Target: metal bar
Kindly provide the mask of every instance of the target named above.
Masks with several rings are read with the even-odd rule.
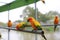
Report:
[[[36,4],[36,0],[34,0],[35,2],[35,16],[37,21],[37,13],[36,6],[37,8]],[[37,34],[35,34],[35,40],[37,40]]]
[[[27,30],[16,30],[16,28],[14,27],[10,27],[12,28],[0,26],[1,29],[8,29],[17,31],[26,32],[31,33],[35,33],[36,35],[36,32],[34,32]],[[54,24],[50,24],[46,25],[41,25],[43,26],[47,26],[45,27],[50,26],[48,27],[53,26],[54,28]],[[39,33],[37,32],[37,34],[41,34]],[[60,26],[60,24],[57,25]],[[31,27],[31,26],[30,25],[30,27]]]
[[[4,28],[0,27],[2,29],[12,30],[17,31],[24,32],[36,34],[40,34],[41,30],[36,31],[28,30],[20,30],[22,29],[16,30],[16,28],[7,28],[9,27]]]
[[[8,29],[8,40],[10,40],[10,29]]]
[[[10,16],[9,18],[10,14],[9,16],[10,12],[9,14],[10,8],[10,4],[8,4],[8,22],[10,19],[9,20]],[[10,40],[10,29],[8,29],[8,40]]]
[[[37,9],[36,11],[37,7],[36,0],[35,1],[35,16],[37,21]]]
[[[9,16],[10,12],[9,14],[10,8],[10,4],[8,4],[8,20],[9,22],[9,17],[10,15]]]
[[[29,33],[40,34],[40,32],[34,32],[30,30],[16,30],[16,28],[14,27],[11,28],[7,27],[0,26],[1,29],[5,29],[9,30],[7,29],[18,31],[25,32]],[[54,24],[49,24],[51,25],[41,25],[44,26],[53,26],[54,28]],[[57,25],[60,26],[60,24]]]

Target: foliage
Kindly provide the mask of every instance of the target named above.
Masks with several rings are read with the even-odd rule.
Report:
[[[22,22],[22,20],[17,20],[14,22]]]
[[[51,17],[49,18],[54,19],[54,18],[57,14],[60,18],[60,14],[56,11],[50,11],[44,15]]]
[[[43,14],[44,15],[40,15],[40,19],[39,20],[43,22],[45,22],[51,19],[49,18],[51,17],[47,17],[47,16]]]
[[[0,21],[0,26],[6,26],[8,24],[1,22]]]
[[[26,18],[27,15],[29,17],[34,17],[36,20],[36,14],[35,9],[33,9],[33,8],[29,6],[27,7],[23,10],[23,14],[26,15],[25,17]],[[36,7],[37,15],[37,19],[38,21],[47,22],[45,21],[50,20],[50,17],[48,17],[44,14],[43,14],[40,12],[39,11]],[[24,20],[25,20],[26,19],[24,19]]]
[[[52,26],[47,26],[49,27],[45,27],[45,30],[48,32],[53,32],[54,31]]]

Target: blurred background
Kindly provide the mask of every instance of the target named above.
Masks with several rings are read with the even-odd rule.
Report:
[[[54,17],[57,15],[59,18],[59,23],[60,25],[60,4],[59,6],[60,2],[59,0],[44,0],[45,2],[44,4],[42,1],[38,0],[34,1],[36,0],[0,0],[0,27],[7,27],[7,23],[9,18],[13,23],[13,26],[11,27],[16,27],[16,24],[22,22],[26,22],[27,21],[27,17],[32,17],[36,18],[37,16],[37,21],[41,23],[41,25],[47,25],[54,24]],[[10,40],[35,40],[35,34],[22,32],[18,31],[15,31],[11,30],[10,33]],[[55,32],[54,33],[54,28],[53,30],[54,26],[42,26],[44,29],[47,40],[60,40],[60,26],[58,26]],[[8,40],[8,39],[7,36],[8,38],[8,33],[7,29],[0,29],[0,33],[2,34],[2,40]],[[44,40],[38,33],[37,35],[37,40]],[[26,27],[26,29],[32,29],[30,27]],[[33,36],[32,37],[32,35],[33,35]]]

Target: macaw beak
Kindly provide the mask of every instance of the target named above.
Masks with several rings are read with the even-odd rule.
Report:
[[[29,22],[29,20],[26,21]]]

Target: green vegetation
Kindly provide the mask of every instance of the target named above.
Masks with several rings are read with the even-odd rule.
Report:
[[[60,14],[58,12],[54,11],[49,11],[48,13],[44,14],[39,11],[38,8],[36,8],[37,12],[37,16],[38,14],[37,19],[39,22],[46,22],[50,20],[53,20],[55,16],[56,15],[60,16]],[[32,17],[36,18],[35,14],[36,16],[35,9],[32,7],[28,6],[23,10],[23,14],[25,17],[24,16],[24,20],[25,22],[27,17],[25,16],[31,17]]]
[[[2,27],[7,26],[7,24],[2,22],[0,22],[0,26],[4,26]]]
[[[54,30],[52,26],[48,27],[45,27],[45,30],[49,32],[53,32]]]

